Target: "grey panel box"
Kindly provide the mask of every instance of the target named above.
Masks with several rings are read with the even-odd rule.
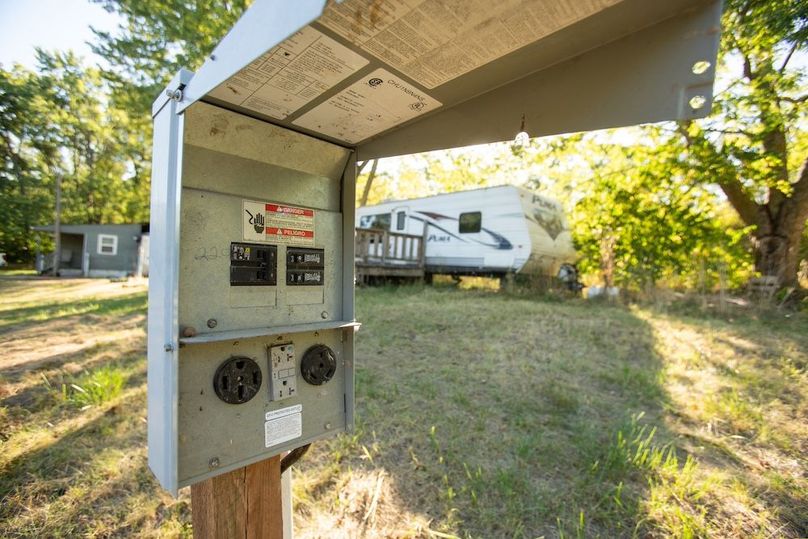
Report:
[[[153,188],[154,233],[149,314],[149,463],[163,486],[174,494],[182,487],[353,428],[353,334],[355,330],[353,299],[353,240],[355,163],[350,150],[201,102],[178,115],[171,100],[155,117],[155,170]],[[301,376],[301,363],[307,349],[325,345],[335,361],[326,383],[314,385]],[[287,282],[287,273],[317,273],[302,286]],[[280,362],[273,368],[273,350]],[[249,377],[239,368],[249,366]],[[301,151],[283,151],[291,146]]]

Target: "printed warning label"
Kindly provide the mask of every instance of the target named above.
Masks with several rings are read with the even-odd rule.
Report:
[[[439,102],[400,78],[383,69],[377,69],[301,116],[292,123],[349,143],[357,143],[415,117],[434,110],[441,106]]]
[[[302,435],[302,405],[296,405],[271,412],[267,412],[265,416],[265,447],[270,447],[298,438]]]
[[[313,28],[305,27],[279,45],[271,49],[213,90],[210,95],[218,99],[241,106],[278,119],[283,119],[356,71],[368,64],[368,60]]]
[[[243,241],[248,241],[307,246],[313,246],[315,241],[315,213],[313,209],[297,207],[281,204],[243,200]]]
[[[347,0],[341,3],[331,2],[319,21],[328,28],[427,88],[431,89],[551,34],[622,0],[579,0],[564,2],[544,0],[465,0],[461,2],[447,2],[439,0],[389,0],[368,4],[367,0]]]

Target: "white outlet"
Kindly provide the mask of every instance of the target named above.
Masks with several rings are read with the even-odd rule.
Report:
[[[271,347],[269,356],[270,384],[270,401],[280,401],[297,395],[297,371],[293,344],[283,344]]]

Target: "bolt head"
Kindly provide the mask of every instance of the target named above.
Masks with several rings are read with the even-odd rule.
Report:
[[[322,319],[327,319],[328,317],[328,312],[326,311],[322,311],[321,316]]]
[[[206,323],[208,328],[212,329],[216,327],[218,323],[216,319],[210,318],[212,319],[208,319]]]
[[[218,468],[220,464],[219,458],[218,457],[214,457],[209,460],[209,467],[212,469]]]

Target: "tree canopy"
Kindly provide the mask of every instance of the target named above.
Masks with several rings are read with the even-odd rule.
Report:
[[[808,214],[808,135],[806,65],[808,61],[808,4],[798,0],[727,0],[725,7],[716,92],[712,115],[705,120],[534,140],[524,149],[496,144],[482,152],[461,150],[412,156],[396,169],[383,165],[366,191],[370,166],[360,178],[358,192],[367,204],[511,182],[557,196],[570,213],[583,267],[610,283],[638,286],[661,282],[704,287],[721,277],[738,284],[756,272],[776,276],[787,286],[796,283],[799,260],[807,255],[805,224]],[[29,227],[52,222],[55,176],[62,177],[65,222],[144,222],[148,220],[151,137],[150,105],[157,94],[180,66],[196,70],[248,5],[250,0],[91,0],[122,19],[116,31],[95,30],[94,50],[104,67],[86,65],[69,52],[40,52],[36,70],[0,66],[0,210],[7,218],[0,232],[0,248],[13,260],[30,260],[33,246]]]

